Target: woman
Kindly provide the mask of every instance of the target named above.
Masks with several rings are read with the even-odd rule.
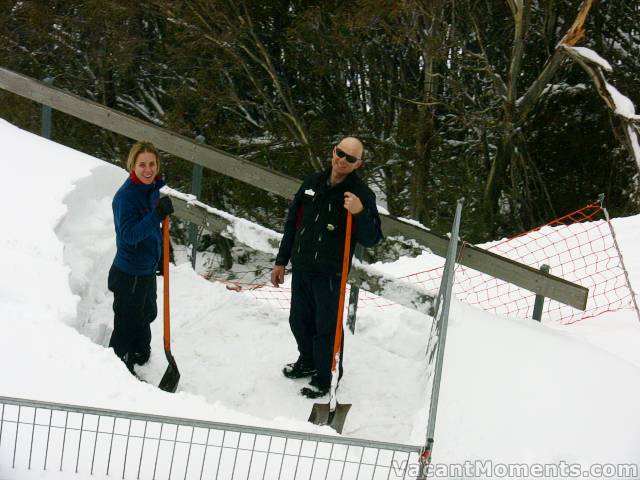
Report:
[[[148,142],[137,142],[130,150],[127,162],[129,177],[115,194],[112,204],[116,236],[117,251],[108,276],[108,288],[114,293],[114,326],[109,345],[124,362],[131,373],[134,373],[134,364],[142,365],[149,360],[151,335],[150,324],[157,316],[156,293],[156,272],[161,269],[162,235],[160,224],[165,217],[174,212],[171,200],[167,197],[159,198],[159,189],[165,185],[160,176],[160,155],[154,145]]]

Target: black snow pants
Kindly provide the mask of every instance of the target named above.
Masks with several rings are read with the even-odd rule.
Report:
[[[117,356],[123,360],[129,370],[133,372],[133,363],[136,358],[144,362],[149,359],[151,336],[150,323],[157,317],[157,288],[155,275],[135,276],[125,273],[112,266],[109,272],[108,281],[108,289],[114,293],[114,326],[109,345],[113,349]]]
[[[340,288],[340,276],[336,275],[298,271],[294,269],[292,277],[291,292],[291,304],[289,320],[291,330],[296,340],[301,359],[304,364],[315,366],[319,383],[330,384],[331,370]],[[342,377],[342,361],[339,370],[339,377]],[[341,347],[344,345],[344,337]]]

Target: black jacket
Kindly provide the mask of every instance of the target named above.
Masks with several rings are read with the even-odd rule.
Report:
[[[358,196],[365,209],[353,217],[352,234],[350,252],[352,258],[356,241],[366,247],[374,245],[383,237],[374,194],[358,176],[353,172],[342,182],[334,186],[328,186],[331,169],[306,177],[289,208],[283,236],[275,264],[286,266],[290,259],[294,269],[302,271],[336,274],[341,274],[344,249],[346,218],[347,211],[344,207],[344,193],[348,191]]]

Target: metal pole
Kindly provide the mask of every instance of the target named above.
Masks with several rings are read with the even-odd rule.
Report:
[[[51,107],[43,104],[41,110],[41,136],[48,139],[51,139],[52,127],[52,111]],[[48,85],[52,85],[53,81],[53,77],[46,77],[43,81]]]
[[[431,453],[433,444],[441,378],[447,332],[449,311],[458,245],[459,230],[464,199],[460,198],[457,203],[454,221],[448,246],[444,270],[436,305],[434,321],[437,325],[434,333],[437,337],[435,368],[430,403],[426,444],[421,453],[421,470],[418,478],[422,480],[426,479],[428,466],[431,460]]]
[[[347,322],[348,327],[352,334],[356,333],[355,332],[355,328],[357,312],[358,301],[359,295],[359,287],[352,286],[350,292]],[[364,252],[364,248],[361,244],[356,244],[354,251],[355,253],[355,257],[360,261],[362,260]]]
[[[602,208],[614,242],[614,245],[617,251],[620,261],[622,269],[624,273],[626,282],[631,294],[632,299],[634,307],[638,319],[640,322],[640,310],[637,302],[636,295],[631,285],[629,277],[617,239],[608,211],[604,205],[604,194],[601,194],[599,198],[600,203]]]
[[[539,294],[537,294],[535,298],[534,307],[533,312],[532,319],[536,320],[540,322],[541,320],[542,312],[544,304],[545,297]],[[544,264],[540,267],[540,271],[544,273],[549,273],[550,269],[550,265]]]
[[[203,167],[200,165],[194,164],[192,175],[192,182],[191,193],[197,197],[201,196],[203,172]],[[191,260],[192,267],[195,271],[196,267],[197,248],[198,240],[198,228],[196,224],[190,222],[189,229],[189,241],[192,247]],[[205,140],[205,136],[199,135],[195,138],[198,143],[204,144]]]

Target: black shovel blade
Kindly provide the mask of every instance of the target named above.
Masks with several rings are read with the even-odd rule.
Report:
[[[348,413],[351,407],[351,404],[337,404],[335,410],[331,412],[329,404],[321,404],[315,403],[313,407],[308,421],[317,425],[328,425],[338,433],[341,433]]]
[[[167,360],[169,364],[160,382],[159,387],[162,390],[171,393],[175,393],[180,379],[180,373],[174,358],[171,353],[166,351]]]

